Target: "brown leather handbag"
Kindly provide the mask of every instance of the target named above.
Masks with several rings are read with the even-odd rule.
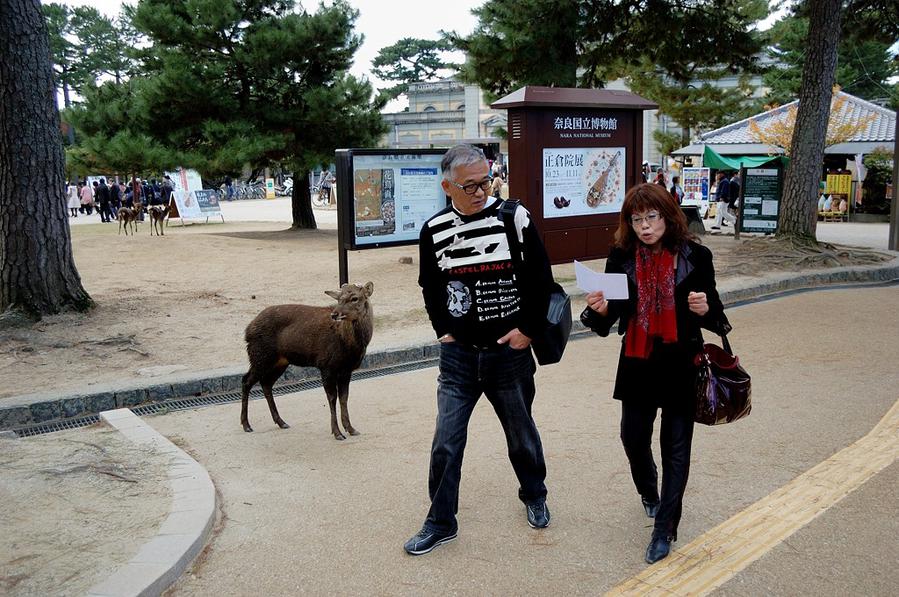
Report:
[[[751,377],[740,364],[738,357],[734,355],[726,336],[721,336],[723,348],[711,343],[704,343],[703,348],[696,356],[696,364],[698,368],[696,382],[696,399],[695,422],[707,425],[715,425],[733,422],[748,416],[751,411]]]

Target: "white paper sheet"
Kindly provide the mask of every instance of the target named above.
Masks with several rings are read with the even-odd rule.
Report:
[[[592,270],[586,266],[575,260],[574,262],[577,286],[586,292],[603,291],[606,300],[627,299],[629,295],[626,274],[615,274],[599,273]]]

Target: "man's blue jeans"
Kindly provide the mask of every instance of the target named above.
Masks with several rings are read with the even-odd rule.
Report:
[[[432,502],[425,525],[428,529],[441,532],[454,532],[457,528],[456,517],[463,455],[467,439],[467,428],[473,410],[482,393],[490,401],[505,432],[510,460],[520,484],[519,497],[525,504],[546,497],[545,481],[546,471],[541,440],[530,411],[535,395],[534,375],[536,368],[530,349],[516,350],[506,345],[484,350],[452,342],[441,344],[437,398],[438,413],[431,454],[429,485],[429,494]]]

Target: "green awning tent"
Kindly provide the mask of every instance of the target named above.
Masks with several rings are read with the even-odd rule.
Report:
[[[703,167],[706,167],[717,170],[738,170],[742,167],[752,168],[757,167],[774,162],[779,162],[784,169],[790,160],[784,156],[758,156],[724,157],[707,145],[704,147],[703,162]]]

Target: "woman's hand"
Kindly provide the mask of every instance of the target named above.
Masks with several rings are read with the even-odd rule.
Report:
[[[688,295],[688,307],[690,311],[697,314],[697,315],[704,316],[709,310],[706,293],[698,292],[690,292]]]
[[[588,307],[597,313],[604,316],[607,315],[609,306],[608,301],[604,298],[604,294],[601,290],[586,294],[587,304]]]

